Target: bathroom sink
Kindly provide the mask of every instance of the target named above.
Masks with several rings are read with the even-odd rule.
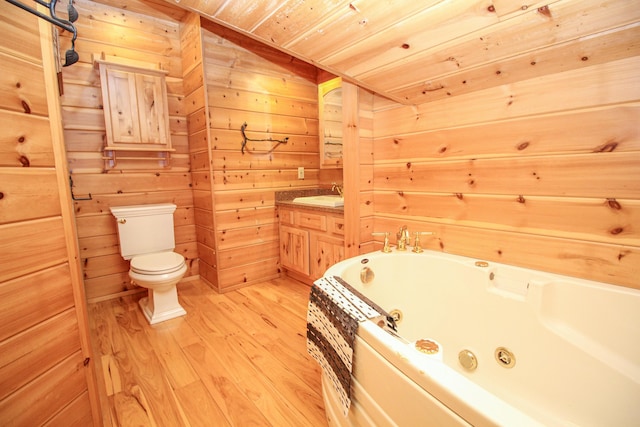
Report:
[[[337,195],[318,195],[314,196],[297,197],[293,201],[293,203],[300,204],[304,204],[317,206],[328,207],[337,207],[344,206],[344,200],[341,196]]]

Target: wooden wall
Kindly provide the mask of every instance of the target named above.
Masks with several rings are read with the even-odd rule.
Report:
[[[69,192],[55,76],[51,25],[3,1],[0,5],[0,27],[4,31],[0,43],[0,193],[0,348],[0,424],[21,426],[50,425],[99,425],[100,415],[93,359],[88,335],[87,315]]]
[[[172,202],[179,207],[174,215],[176,244],[175,251],[186,257],[189,269],[184,278],[199,274],[197,260],[198,256],[196,244],[186,116],[184,104],[179,22],[184,12],[173,16],[166,14],[180,9],[169,8],[161,9],[152,8],[143,2],[131,1],[123,9],[85,0],[73,2],[81,17],[76,23],[79,32],[76,47],[81,59],[77,64],[63,69],[64,86],[63,105],[64,135],[75,196],[81,197],[92,196],[92,200],[74,202],[87,297],[92,301],[144,290],[130,284],[128,262],[123,260],[119,252],[116,223],[108,207],[115,206]],[[172,167],[166,170],[161,162],[119,161],[115,169],[105,169],[102,150],[104,145],[105,127],[99,73],[92,65],[92,55],[98,53],[155,64],[168,71],[167,84],[171,139],[176,152],[172,156]],[[65,36],[61,42],[63,50],[69,48],[69,38]]]
[[[345,166],[343,172],[345,205],[344,209],[345,229],[345,257],[350,257],[375,250],[373,233],[374,229],[373,190],[373,133],[374,127],[373,118],[374,94],[363,89],[350,82],[343,80],[343,113],[346,117],[343,124],[343,142],[344,146],[343,159]]]
[[[279,265],[277,214],[275,206],[275,191],[314,187],[342,181],[342,172],[338,170],[319,170],[319,159],[316,68],[209,22],[202,20],[202,40],[205,87],[201,94],[205,96],[206,116],[193,116],[189,121],[189,132],[202,135],[195,142],[208,138],[202,145],[192,145],[193,188],[196,195],[196,219],[201,260],[201,275],[216,289],[222,292],[278,276],[280,272]],[[271,141],[248,142],[243,153],[241,127],[245,122],[247,137],[251,139],[288,139],[287,143],[279,145]],[[305,167],[305,180],[297,179],[297,167]]]
[[[627,15],[605,16],[608,8],[602,8],[588,19],[594,23],[587,36],[552,47],[546,46],[503,60],[494,60],[487,51],[484,67],[460,71],[466,78],[445,80],[450,94],[440,91],[431,101],[412,107],[395,104],[378,97],[375,104],[374,171],[375,231],[396,231],[400,225],[408,225],[410,231],[434,231],[435,238],[422,240],[431,249],[633,287],[640,288],[640,83],[640,48],[637,34],[638,22],[629,25]],[[566,35],[587,31],[576,22],[563,22]],[[489,79],[504,79],[504,83],[493,88],[482,83]],[[443,52],[435,57],[450,57],[454,52]],[[455,56],[464,65],[465,56]]]

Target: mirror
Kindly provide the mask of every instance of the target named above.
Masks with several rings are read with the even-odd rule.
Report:
[[[320,168],[342,168],[343,144],[342,138],[343,130],[342,103],[342,82],[340,77],[319,84],[319,117],[320,149]]]

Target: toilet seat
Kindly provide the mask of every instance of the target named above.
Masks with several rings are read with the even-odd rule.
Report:
[[[185,261],[183,256],[174,252],[157,252],[159,253],[154,253],[136,256],[131,259],[130,267],[132,272],[144,275],[160,275],[173,273],[183,268]]]

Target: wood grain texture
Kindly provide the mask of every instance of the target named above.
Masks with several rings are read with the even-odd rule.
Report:
[[[273,2],[256,9],[250,1],[218,2],[189,0],[179,3],[180,7],[198,12],[216,22],[307,62],[317,64],[321,68],[395,101],[409,105],[415,105],[483,89],[493,88],[534,77],[587,67],[591,64],[627,56],[630,50],[637,50],[637,24],[640,16],[636,7],[628,1],[618,0],[604,2],[568,0],[524,3],[510,0],[499,1],[477,0],[461,2],[434,1],[414,2],[405,0],[393,2],[392,8],[385,2],[312,1],[302,2]]]
[[[127,293],[133,289],[126,278],[128,264],[119,257],[117,233],[108,207],[155,203],[174,203],[179,207],[175,216],[177,251],[187,257],[189,268],[187,276],[198,275],[197,254],[189,162],[186,107],[184,103],[180,46],[180,25],[170,13],[171,7],[143,2],[119,5],[125,9],[96,2],[81,1],[73,3],[79,12],[77,49],[80,55],[80,62],[63,69],[65,93],[61,98],[67,159],[74,186],[74,195],[81,196],[92,195],[93,201],[74,201],[77,225],[80,232],[81,255],[84,271],[86,292],[89,298],[96,299]],[[103,149],[105,142],[105,122],[99,72],[93,66],[92,55],[96,53],[102,53],[127,61],[137,61],[156,65],[169,73],[166,80],[168,123],[173,149],[171,169],[165,169],[162,160],[119,160],[117,171],[104,173]],[[64,34],[60,43],[64,49],[70,41]],[[65,2],[60,2],[57,7],[66,10]]]
[[[99,409],[85,314],[83,287],[77,257],[76,236],[72,223],[73,213],[71,208],[54,62],[52,29],[49,24],[8,4],[2,4],[2,24],[8,35],[0,41],[0,93],[0,118],[3,124],[0,135],[0,263],[3,267],[0,276],[0,355],[0,423],[7,425],[60,425],[61,416],[71,407],[76,412],[65,425],[98,425]]]
[[[203,52],[202,63],[206,87],[200,92],[196,84],[192,85],[193,94],[206,96],[205,102],[193,101],[193,105],[205,105],[190,116],[189,131],[194,143],[191,147],[192,174],[198,207],[196,219],[202,262],[208,264],[202,277],[222,292],[280,276],[278,250],[279,235],[275,210],[275,190],[315,187],[323,183],[327,185],[339,175],[332,173],[321,175],[319,167],[317,90],[315,80],[316,68],[275,50],[254,42],[213,23],[201,19]],[[248,140],[242,153],[240,129],[245,123]],[[305,180],[297,179],[297,167],[305,167]],[[187,42],[187,49],[198,42]],[[276,143],[284,138],[288,138],[286,143]],[[194,65],[193,74],[199,74]]]
[[[202,281],[192,281],[179,284],[179,299],[187,311],[187,316],[152,326],[147,324],[137,304],[138,295],[90,305],[92,331],[97,354],[102,362],[99,373],[102,382],[104,425],[125,427],[136,425],[166,426],[185,425],[195,426],[256,425],[272,426],[295,425],[326,426],[320,386],[320,367],[307,355],[305,342],[306,310],[309,288],[290,279],[276,279],[219,295]]]
[[[393,231],[401,225],[409,225],[413,231],[435,231],[437,235],[425,244],[434,249],[638,288],[636,260],[639,242],[636,234],[638,201],[640,197],[638,103],[637,77],[631,71],[639,57],[630,51],[629,57],[505,85],[499,90],[484,90],[422,104],[415,108],[393,106],[381,99],[374,117],[388,125],[377,129],[374,141],[374,181],[373,202],[375,231]]]

